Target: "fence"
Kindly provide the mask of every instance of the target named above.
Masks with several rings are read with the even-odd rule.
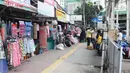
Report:
[[[103,69],[107,69],[107,73],[121,73],[122,69],[122,58],[123,60],[122,55],[122,48],[121,48],[109,38],[108,37],[107,41],[105,41],[103,42],[102,53],[102,61],[101,65],[102,63],[101,73],[103,73]]]

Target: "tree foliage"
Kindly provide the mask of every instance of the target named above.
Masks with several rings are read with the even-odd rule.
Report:
[[[92,18],[97,17],[97,15],[100,11],[101,10],[104,8],[100,5],[100,6],[95,5],[94,6],[92,2],[87,2],[89,3],[85,3],[85,17],[87,24],[92,24],[93,22],[92,23]],[[83,5],[82,3],[81,7],[77,7],[77,9],[73,12],[77,15],[83,15]]]

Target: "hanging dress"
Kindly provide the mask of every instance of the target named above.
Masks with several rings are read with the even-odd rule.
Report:
[[[40,44],[40,48],[42,48],[46,49],[47,47],[47,31],[46,26],[40,26],[39,37]]]
[[[3,42],[5,40],[6,34],[6,30],[5,29],[6,27],[4,22],[1,22],[0,25],[0,29],[2,40]]]
[[[17,37],[18,36],[17,25],[18,24],[12,24],[12,35],[13,37]]]
[[[19,36],[22,37],[25,35],[25,25],[24,21],[19,21],[19,28],[20,32],[19,30]]]
[[[37,37],[38,32],[37,34],[37,28],[38,24],[34,23],[33,30],[34,31],[33,34],[34,34],[33,37],[35,39],[37,39],[38,35]]]
[[[27,53],[34,53],[35,51],[35,47],[34,40],[32,38],[28,38],[27,43]]]
[[[19,47],[18,41],[14,42],[10,42],[8,45],[8,49],[10,56],[9,54],[10,61],[10,65],[14,66],[15,67],[20,65],[21,63],[21,57],[22,59],[21,54]]]

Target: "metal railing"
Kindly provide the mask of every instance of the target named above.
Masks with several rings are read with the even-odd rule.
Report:
[[[102,51],[102,59],[101,63],[102,61],[101,65],[102,65],[101,69],[101,73],[103,73],[103,69],[104,71],[106,68],[107,73],[121,73],[122,71],[122,58],[123,60],[122,53],[122,48],[119,46],[113,41],[109,38],[103,42]]]

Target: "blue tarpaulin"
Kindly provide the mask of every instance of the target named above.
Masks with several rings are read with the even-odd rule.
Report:
[[[0,73],[7,73],[8,72],[8,68],[6,59],[0,59]]]

